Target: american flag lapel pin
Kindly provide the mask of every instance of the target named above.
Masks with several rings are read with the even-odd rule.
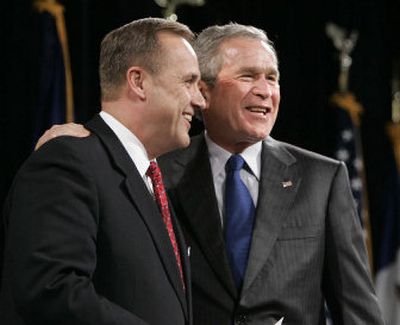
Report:
[[[287,188],[292,186],[293,185],[292,181],[288,180],[289,181],[283,181],[282,184],[283,188]]]

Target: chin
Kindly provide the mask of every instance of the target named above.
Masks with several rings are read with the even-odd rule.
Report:
[[[185,140],[182,144],[182,148],[185,148],[189,146],[190,144],[190,138],[188,135],[186,142]]]
[[[247,139],[254,144],[255,143],[264,140],[268,135],[268,133],[266,132],[259,132],[257,133],[253,133],[247,134]]]
[[[180,137],[177,142],[176,144],[177,146],[175,147],[180,148],[185,148],[189,146],[190,142],[190,138],[188,134],[187,133],[184,137]]]
[[[258,140],[259,141],[263,140],[268,137],[268,136],[270,133],[271,129],[269,127],[266,131],[265,129],[259,132],[257,132],[254,134],[254,138]]]

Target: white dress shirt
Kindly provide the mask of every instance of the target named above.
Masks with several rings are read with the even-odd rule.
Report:
[[[232,154],[215,143],[210,138],[205,131],[205,139],[208,147],[209,157],[212,173],[214,186],[221,219],[221,223],[223,226],[224,214],[224,204],[225,182],[226,173],[225,168],[226,163]],[[261,170],[261,156],[262,142],[260,141],[255,144],[247,148],[240,154],[243,158],[251,171],[251,172],[244,168],[240,172],[241,179],[247,187],[249,191],[255,206],[257,206],[259,189],[259,185]]]
[[[121,142],[123,146],[126,150],[136,167],[140,175],[144,181],[150,193],[153,194],[153,189],[152,184],[150,178],[146,174],[148,168],[150,164],[146,149],[138,138],[127,128],[120,122],[107,112],[101,111],[100,115],[104,121],[112,130]]]

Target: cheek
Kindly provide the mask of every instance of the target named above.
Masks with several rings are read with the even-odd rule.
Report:
[[[185,118],[183,116],[183,112],[188,112],[190,111],[191,99],[190,93],[186,90],[182,89],[179,93],[176,93],[176,96],[172,99],[170,107],[171,108],[170,117],[174,122],[172,127],[179,129],[179,130],[183,129],[186,131],[187,126]]]
[[[187,88],[185,87],[181,87],[173,93],[171,97],[172,97],[177,106],[177,110],[178,109],[182,111],[183,110],[190,105],[191,101],[192,95],[191,91]]]
[[[272,99],[274,106],[278,107],[280,103],[280,97],[281,99],[280,93],[280,89],[279,87],[273,92],[272,97]]]
[[[242,113],[242,107],[246,96],[238,89],[233,89],[232,91],[228,91],[222,94],[219,98],[220,98],[220,102],[219,103],[222,109],[220,109],[225,111],[224,114],[235,118],[239,118],[239,117]]]
[[[168,115],[170,118],[177,119],[177,117],[182,115],[182,113],[189,103],[188,96],[184,93],[181,91],[174,91],[176,92],[171,92],[168,96],[163,99],[164,101],[164,105],[168,107],[168,110],[166,110],[165,115]]]

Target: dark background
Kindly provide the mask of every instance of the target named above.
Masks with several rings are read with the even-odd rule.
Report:
[[[350,74],[350,88],[365,109],[362,118],[362,137],[367,179],[374,252],[376,257],[381,238],[384,186],[388,166],[392,161],[391,145],[386,135],[385,126],[391,118],[391,78],[399,73],[394,67],[399,66],[400,56],[400,0],[343,0],[309,1],[283,0],[277,1],[255,0],[207,0],[203,7],[180,6],[177,10],[179,21],[186,24],[197,33],[210,24],[222,24],[231,21],[253,25],[266,30],[269,36],[275,43],[280,61],[282,102],[278,119],[272,135],[276,138],[328,155],[332,155],[332,109],[329,99],[337,87],[338,63],[337,52],[325,32],[326,22],[333,22],[350,31],[356,29],[359,33],[357,45],[352,53],[353,61]],[[37,15],[32,8],[31,0],[1,1],[0,8],[1,57],[0,74],[1,179],[0,198],[2,204],[16,170],[32,150],[32,121],[35,115],[34,104],[37,97],[37,80],[39,55],[38,42],[40,38]],[[134,19],[150,16],[162,17],[162,9],[152,0],[77,0],[73,1],[61,1],[65,6],[65,17],[67,26],[73,76],[76,122],[85,122],[100,109],[97,69],[99,44],[103,36],[112,29]],[[196,124],[191,133],[199,132],[201,125]]]

